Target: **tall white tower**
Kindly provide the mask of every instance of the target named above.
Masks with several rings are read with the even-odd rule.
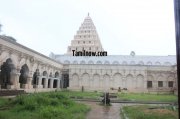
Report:
[[[76,36],[75,34],[73,41],[72,39],[71,44],[67,49],[67,53],[68,55],[72,55],[72,50],[79,51],[84,51],[82,50],[89,51],[94,51],[92,52],[96,51],[96,52],[100,51],[104,51],[101,44],[98,34],[96,30],[96,28],[88,12],[88,16],[84,19],[84,21],[79,28],[79,31],[78,29]]]

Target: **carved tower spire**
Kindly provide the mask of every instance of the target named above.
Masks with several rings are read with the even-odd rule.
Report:
[[[71,41],[71,45],[67,47],[67,53],[68,55],[72,55],[72,50],[79,51],[84,51],[82,50],[89,51],[96,51],[96,52],[100,51],[104,51],[100,41],[100,39],[96,30],[96,28],[91,18],[88,13],[87,17],[85,18],[83,22],[79,28],[79,29],[74,37],[75,38]]]

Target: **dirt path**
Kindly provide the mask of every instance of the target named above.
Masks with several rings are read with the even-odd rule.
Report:
[[[113,103],[112,106],[105,106],[107,107],[99,105],[98,102],[82,102],[85,104],[91,107],[91,111],[87,114],[87,119],[121,119],[120,116],[120,106],[122,106],[118,103]]]

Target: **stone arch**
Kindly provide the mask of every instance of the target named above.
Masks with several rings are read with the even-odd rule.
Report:
[[[94,64],[94,63],[91,59],[89,62],[88,60],[88,64]]]
[[[70,61],[69,60],[65,60],[64,63],[65,64],[70,64]]]
[[[148,75],[147,78],[148,81],[154,81],[154,77],[152,75]]]
[[[74,64],[78,64],[78,61],[74,60],[73,63]]]
[[[144,65],[144,62],[143,61],[139,61],[138,65],[139,64],[140,65]]]
[[[33,83],[33,85],[38,85],[38,76],[40,76],[39,68],[38,70],[37,68],[33,75],[32,85]],[[36,86],[33,87],[35,88]]]
[[[93,77],[93,86],[97,88],[101,87],[100,86],[100,75],[98,74],[94,74]]]
[[[113,61],[112,65],[113,64],[119,64],[119,62],[117,61]]]
[[[49,77],[53,77],[53,75],[51,71],[49,74]]]
[[[160,74],[160,75],[157,76],[157,80],[158,82],[157,87],[164,87],[166,83],[166,79],[164,79],[164,76]],[[161,81],[162,83],[162,85],[158,83]],[[160,85],[162,86],[159,86]]]
[[[171,75],[167,77],[167,87],[170,87],[168,88],[172,87],[171,88],[175,86],[174,85],[175,81],[174,76]]]
[[[158,75],[157,77],[157,81],[164,81],[164,79],[163,75]]]
[[[56,71],[55,74],[55,78],[58,78],[60,76],[58,71]]]
[[[102,64],[102,62],[101,61],[97,61],[96,64]]]
[[[43,71],[42,76],[43,74],[42,82],[43,88],[45,88],[46,82],[46,80],[49,80],[46,78],[44,78],[48,76],[48,75],[47,71]]]
[[[71,83],[72,81],[72,86],[74,87],[78,87],[79,85],[79,77],[77,73],[75,73],[72,75],[72,79]]]
[[[146,81],[147,85],[146,84],[147,88],[153,88],[155,86],[154,77],[154,76],[150,74],[151,75],[147,75],[147,83]]]
[[[54,79],[53,82],[53,88],[57,88],[58,84],[58,80],[56,79]]]
[[[128,64],[125,60],[124,62],[123,60],[122,65],[127,65]]]
[[[11,81],[12,77],[12,73],[15,72],[15,67],[11,58],[8,58],[5,63],[4,61],[2,65],[1,65],[0,80],[1,88],[7,88],[7,85],[12,85],[13,83],[12,79]]]
[[[109,83],[110,85],[110,76],[107,74],[106,73],[103,77],[103,85],[105,89],[109,89],[110,87]]]
[[[133,75],[132,74],[128,74],[126,77],[126,86],[129,90],[130,89],[134,87],[133,82],[134,82],[133,79]]]
[[[82,73],[82,86],[89,87],[90,85],[90,80],[89,82],[90,78],[90,77],[88,73],[84,73],[83,75]]]
[[[152,63],[153,62],[149,61],[148,60],[147,65],[152,65]]]
[[[158,60],[156,63],[155,61],[155,65],[161,65],[161,64]]]
[[[43,76],[48,76],[47,71],[43,71],[43,75],[42,73]]]
[[[131,61],[130,63],[131,65],[135,65],[135,61]]]
[[[114,86],[116,88],[122,87],[121,88],[123,87],[123,83],[122,74],[119,73],[115,73],[113,76]]]
[[[20,86],[20,88],[22,88],[22,84],[27,84],[28,77],[29,73],[29,69],[27,65],[28,64],[25,64],[21,67],[19,80]]]
[[[174,81],[174,77],[170,75],[169,77],[168,75],[167,81]]]
[[[83,60],[79,63],[81,64],[85,64],[87,63]]]
[[[172,64],[169,62],[165,62],[164,65],[169,66]]]
[[[110,62],[109,61],[105,61],[104,64],[110,64]]]
[[[137,82],[136,80],[137,84],[137,86],[136,84],[137,88],[143,88],[144,86],[144,76],[140,74],[139,75],[138,74],[136,78]]]

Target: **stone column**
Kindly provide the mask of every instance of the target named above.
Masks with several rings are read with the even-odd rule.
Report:
[[[53,78],[50,78],[50,88],[53,88],[53,84],[54,80]]]
[[[44,85],[45,85],[44,88],[48,88],[48,78],[49,77],[45,78]]]
[[[37,76],[35,87],[36,88],[40,89],[44,87],[42,85],[41,83],[42,81],[42,77],[41,76]]]
[[[73,87],[73,83],[75,82],[73,82],[71,74],[69,74],[69,86],[70,88]]]
[[[60,77],[57,81],[57,88],[60,88]]]
[[[10,75],[10,84],[7,85],[7,89],[19,89],[20,88],[19,79],[20,73],[17,73],[17,70],[15,69],[14,68]]]
[[[33,76],[31,75],[29,75],[27,80],[28,88],[28,89],[32,89],[33,88],[32,81]]]
[[[32,88],[31,85],[32,87],[31,82],[32,77],[28,76],[27,80],[27,84],[22,84],[22,88],[24,89],[28,89]]]

